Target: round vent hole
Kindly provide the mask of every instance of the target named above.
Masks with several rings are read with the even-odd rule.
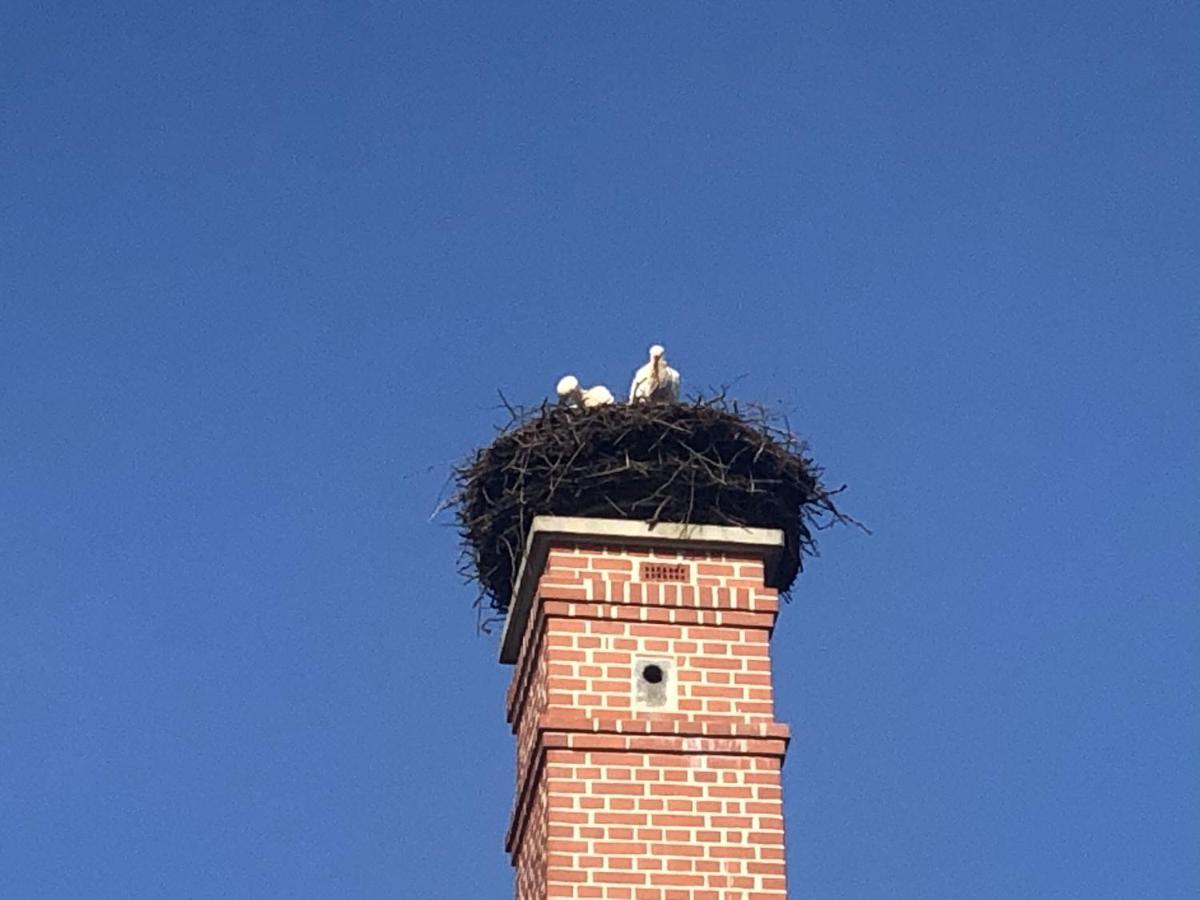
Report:
[[[659,666],[654,664],[650,664],[645,666],[642,672],[642,676],[645,681],[650,684],[657,684],[662,682],[664,677],[663,669]]]

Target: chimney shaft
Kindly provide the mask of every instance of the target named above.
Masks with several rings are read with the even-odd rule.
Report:
[[[632,900],[714,900],[735,897],[776,900],[787,897],[780,774],[790,731],[774,719],[769,641],[778,610],[778,591],[771,585],[775,558],[783,546],[783,533],[774,530],[659,524],[600,519],[539,517],[534,521],[502,641],[501,660],[516,664],[508,693],[508,716],[517,739],[517,792],[506,844],[515,866],[517,900],[552,898],[628,898]]]

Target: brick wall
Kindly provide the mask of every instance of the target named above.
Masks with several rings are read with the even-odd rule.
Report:
[[[786,897],[780,772],[788,738],[788,728],[774,721],[769,640],[778,609],[777,591],[764,586],[762,556],[664,545],[652,548],[590,543],[563,538],[552,543],[537,585],[508,694],[508,714],[517,738],[517,793],[507,842],[517,871],[517,898],[627,898],[631,900],[703,900]]]

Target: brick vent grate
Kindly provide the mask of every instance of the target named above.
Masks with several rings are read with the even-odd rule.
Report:
[[[642,563],[640,575],[642,581],[651,582],[689,582],[691,578],[690,567],[685,564],[655,563]]]

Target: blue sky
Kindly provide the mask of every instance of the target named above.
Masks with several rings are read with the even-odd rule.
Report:
[[[501,841],[511,800],[512,759],[494,638],[478,637],[450,521],[430,519],[451,462],[492,436],[498,392],[536,403],[567,370],[621,390],[651,341],[662,341],[690,390],[721,384],[786,412],[874,535],[831,531],[782,614],[775,640],[778,715],[795,729],[785,780],[793,896],[819,898],[1191,897],[1200,892],[1200,511],[1197,12],[1185,3],[217,3],[4,3],[0,23],[0,897],[508,897],[512,886]]]

